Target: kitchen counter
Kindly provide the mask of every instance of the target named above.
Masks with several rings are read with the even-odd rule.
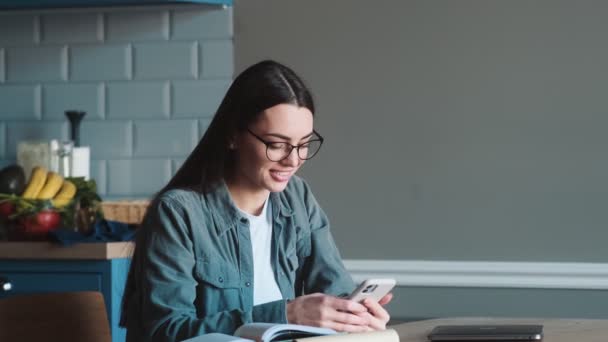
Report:
[[[0,242],[0,259],[34,259],[57,260],[104,260],[124,258],[130,258],[135,246],[133,242],[86,243],[80,243],[69,246],[63,246],[56,243],[48,242],[6,241],[8,242]]]

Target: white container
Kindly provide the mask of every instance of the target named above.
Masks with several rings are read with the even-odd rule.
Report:
[[[91,179],[90,178],[90,146],[83,146],[79,147],[74,147],[72,151],[71,172],[71,177],[83,177],[87,180]]]

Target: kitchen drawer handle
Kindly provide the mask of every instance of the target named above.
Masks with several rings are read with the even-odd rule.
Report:
[[[3,277],[0,277],[0,292],[6,292],[11,290],[12,289],[12,285],[8,279]]]

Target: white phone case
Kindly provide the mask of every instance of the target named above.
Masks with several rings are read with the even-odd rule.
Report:
[[[396,284],[395,279],[383,278],[379,278],[375,279],[368,279],[361,283],[351,294],[348,298],[355,301],[360,302],[367,298],[371,298],[378,301],[391,291]]]

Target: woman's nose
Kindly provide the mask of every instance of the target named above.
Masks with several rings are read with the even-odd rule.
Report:
[[[283,161],[285,165],[292,166],[296,166],[299,164],[300,160],[298,156],[298,152],[296,148],[293,148],[291,152],[289,154]]]

